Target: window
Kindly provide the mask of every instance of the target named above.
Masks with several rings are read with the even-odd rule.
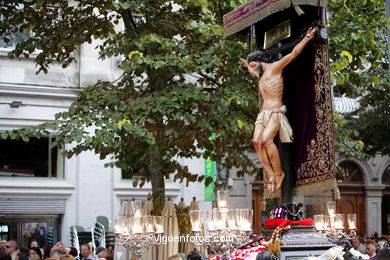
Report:
[[[52,177],[63,178],[64,174],[64,158],[62,154],[63,149],[51,148],[51,137],[45,138],[31,138],[27,143],[22,140],[0,140],[0,177],[47,177]]]
[[[388,165],[384,172],[382,176],[382,183],[388,185],[390,185],[390,165]]]
[[[2,37],[0,40],[0,48],[15,49],[16,45],[25,41],[32,37],[32,33],[30,32],[20,32],[17,27],[13,28],[9,31],[9,35],[7,35],[7,38],[11,41],[4,41],[4,39]],[[23,4],[19,4],[16,9],[20,9],[24,8],[24,5]],[[3,17],[4,16],[0,15],[0,23],[3,19]]]
[[[1,231],[0,234],[1,239],[10,240],[15,240],[18,244],[20,246],[30,247],[32,240],[36,240],[41,248],[51,247],[59,240],[60,234],[60,215],[9,215],[5,214],[0,220],[0,227],[6,227],[5,231]]]
[[[33,33],[28,31],[26,32],[20,32],[18,27],[16,26],[17,27],[13,28],[9,31],[9,35],[7,35],[7,38],[11,41],[4,41],[4,39],[0,39],[0,48],[13,49],[15,49],[17,44],[21,43],[26,41],[33,36]],[[53,19],[53,24],[61,19],[61,9],[56,6],[48,5],[47,8],[47,15],[54,14],[57,16],[57,19]],[[18,4],[17,9],[23,9],[25,5],[21,4]],[[3,19],[3,18],[0,14],[0,23]]]
[[[347,184],[356,183],[364,183],[364,181],[362,173],[360,169],[354,162],[350,161],[344,161],[340,163],[339,163],[337,167],[337,169],[336,178],[338,183],[343,183]]]
[[[142,169],[122,169],[122,179],[141,179],[143,177],[148,177],[149,175],[150,174],[146,172]]]

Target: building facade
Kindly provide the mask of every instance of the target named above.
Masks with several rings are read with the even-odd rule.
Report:
[[[44,246],[49,246],[58,241],[69,242],[69,229],[73,224],[88,230],[98,216],[105,216],[112,222],[118,214],[122,201],[131,198],[146,200],[147,194],[151,192],[151,185],[147,184],[142,188],[133,188],[131,180],[123,178],[120,169],[103,167],[107,160],[102,160],[92,152],[85,152],[69,159],[63,157],[63,149],[51,148],[52,136],[45,138],[32,138],[26,143],[22,140],[0,140],[0,239],[15,239],[20,244],[28,246],[31,239],[36,239]],[[78,62],[65,69],[55,65],[50,69],[48,74],[35,74],[36,68],[32,58],[39,53],[33,54],[31,58],[10,60],[7,55],[13,46],[3,46],[0,50],[0,132],[38,124],[53,120],[56,113],[67,110],[83,87],[93,84],[98,80],[115,80],[122,74],[118,66],[118,58],[98,60],[98,53],[92,43],[80,46],[79,52],[75,54]],[[166,195],[172,198],[174,202],[178,202],[182,197],[188,206],[195,194],[202,208],[210,208],[211,202],[203,202],[204,188],[202,184],[196,183],[187,188],[184,183],[169,181],[166,184]],[[190,170],[196,170],[201,173],[204,169],[204,159],[178,159],[183,164],[188,165]]]

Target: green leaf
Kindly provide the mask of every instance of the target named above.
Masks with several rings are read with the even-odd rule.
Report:
[[[241,128],[245,126],[245,123],[241,120],[237,120],[238,127],[241,129]]]
[[[7,139],[8,137],[8,133],[4,131],[2,132],[0,132],[0,135],[1,139]]]

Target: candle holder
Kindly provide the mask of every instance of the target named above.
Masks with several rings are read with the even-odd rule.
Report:
[[[251,228],[253,216],[253,209],[230,209],[227,207],[229,202],[229,191],[218,191],[217,194],[218,207],[206,212],[206,224],[209,235],[207,239],[201,238],[201,231],[202,223],[204,220],[204,215],[202,210],[190,210],[190,219],[192,228],[191,233],[194,238],[192,240],[196,246],[201,246],[208,247],[216,254],[220,256],[222,260],[229,259],[229,254],[235,249],[241,246],[248,241],[252,232]]]
[[[217,200],[218,208],[221,209],[227,209],[229,208],[230,196],[230,191],[228,190],[221,190],[217,191]]]
[[[314,215],[313,218],[316,231],[320,232],[320,233],[324,234],[330,238],[340,240],[348,240],[353,239],[356,235],[356,214],[348,214],[347,216],[349,233],[344,232],[344,220],[345,214],[336,214],[336,202],[332,201],[327,203],[327,207],[329,216],[323,215]]]
[[[140,203],[136,202],[133,207],[133,200],[132,204],[133,216],[125,215],[119,215],[116,222],[115,227],[115,241],[118,246],[123,246],[131,251],[135,256],[137,260],[141,259],[141,255],[154,246],[161,244],[161,239],[158,238],[164,233],[163,228],[163,224],[164,220],[162,216],[141,216],[141,210]]]

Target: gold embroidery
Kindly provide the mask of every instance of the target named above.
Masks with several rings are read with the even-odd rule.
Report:
[[[330,80],[328,53],[328,46],[327,42],[322,42],[315,48],[315,100],[316,122],[316,136],[307,147],[308,154],[305,162],[301,164],[297,171],[297,180],[296,184],[298,190],[300,185],[308,185],[328,181],[334,181],[335,165],[333,126]],[[318,187],[314,190],[305,189],[305,193],[319,192]],[[329,185],[323,185],[323,189],[327,189]]]

